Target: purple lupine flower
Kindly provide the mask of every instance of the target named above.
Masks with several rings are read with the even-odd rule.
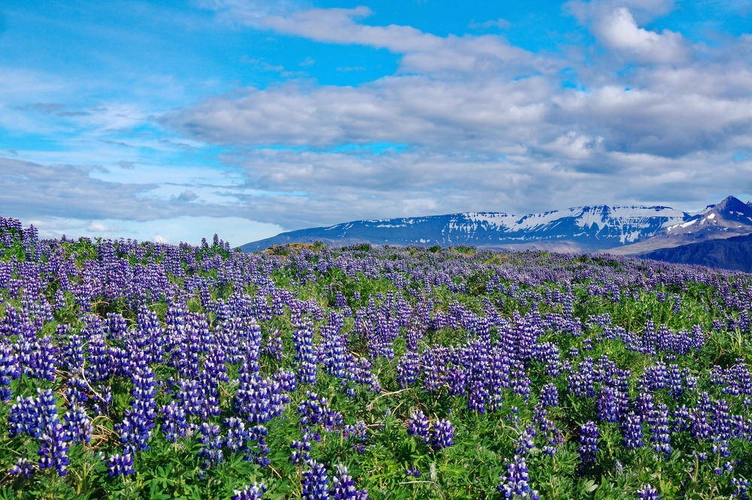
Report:
[[[539,493],[530,487],[530,480],[526,463],[524,457],[516,455],[512,461],[507,464],[508,471],[506,475],[501,477],[501,482],[496,488],[508,499],[539,499]]]
[[[326,410],[322,421],[322,425],[327,431],[332,432],[336,429],[341,428],[344,424],[344,418],[341,412],[333,410]]]
[[[17,476],[20,475],[25,478],[29,478],[33,473],[35,469],[35,463],[25,458],[19,458],[15,465],[9,469],[8,474]]]
[[[431,442],[433,446],[436,450],[448,447],[454,444],[453,438],[454,432],[453,426],[449,420],[440,420],[434,424],[432,431]]]
[[[256,441],[255,449],[251,450],[251,454],[246,459],[252,459],[253,462],[258,464],[262,467],[266,467],[270,462],[268,456],[270,449],[266,441],[266,437],[268,434],[268,430],[262,425],[257,425],[250,428],[248,432],[250,440]]]
[[[206,418],[208,415],[206,411],[206,402],[199,381],[194,379],[180,379],[175,382],[175,389],[174,393],[175,401],[188,416],[194,415]]]
[[[302,471],[302,500],[329,500],[328,479],[324,466],[318,462],[314,462],[309,470]]]
[[[645,485],[637,491],[637,496],[639,500],[659,500],[658,492],[653,486],[649,485]]]
[[[727,441],[719,438],[715,436],[713,440],[712,449],[711,447],[713,453],[719,455],[724,458],[729,458],[730,454],[729,446]]]
[[[617,391],[611,387],[603,386],[601,389],[599,397],[597,401],[597,414],[599,421],[618,422],[620,419],[620,413],[617,401]]]
[[[676,399],[682,396],[684,392],[682,371],[680,369],[677,364],[671,364],[667,376],[667,382],[670,392],[671,396]]]
[[[15,404],[11,407],[8,419],[9,425],[9,433],[11,437],[17,436],[24,433],[34,437],[38,437],[41,431],[39,424],[39,412],[36,403],[36,398],[30,397],[25,397],[17,396]]]
[[[423,439],[424,442],[428,443],[430,442],[429,427],[429,422],[424,413],[420,410],[413,411],[410,418],[407,422],[407,433],[410,435],[415,435]]]
[[[750,481],[744,478],[734,477],[731,481],[733,486],[736,488],[731,498],[738,498],[744,500],[749,500],[750,496],[748,491],[750,487]]]
[[[630,412],[626,417],[622,426],[623,428],[623,442],[625,447],[633,450],[644,446],[643,438],[642,419],[633,412]]]
[[[266,491],[266,486],[262,484],[261,485],[255,483],[246,486],[241,490],[234,490],[234,494],[231,498],[231,500],[261,500],[265,491]]]
[[[52,344],[52,337],[45,337],[32,341],[22,340],[18,343],[17,350],[19,366],[22,368],[24,374],[30,377],[41,378],[52,381],[55,380],[58,357],[58,348]]]
[[[397,379],[403,389],[410,385],[415,383],[420,371],[420,357],[417,351],[407,351],[399,360],[397,366]]]
[[[81,370],[84,365],[85,356],[84,347],[84,338],[79,335],[70,335],[61,352],[61,364],[64,369],[72,373],[81,373]]]
[[[729,405],[727,401],[723,399],[719,399],[714,401],[712,405],[712,412],[711,412],[714,431],[714,435],[715,435],[722,439],[729,439],[731,436],[731,418]]]
[[[88,360],[87,377],[92,383],[105,380],[113,374],[113,364],[111,361],[108,349],[103,336],[100,334],[89,337],[88,350]]]
[[[239,385],[234,398],[234,405],[239,415],[253,423],[264,423],[281,414],[290,399],[288,395],[283,392],[279,382],[261,377],[260,373],[250,372],[242,372],[238,378]]]
[[[283,340],[281,334],[279,330],[275,330],[270,333],[266,343],[263,348],[263,352],[271,356],[277,362],[281,361],[284,355],[283,350]]]
[[[116,430],[120,433],[121,441],[124,445],[127,452],[132,452],[149,449],[148,441],[156,419],[156,405],[155,401],[156,391],[156,385],[154,372],[148,366],[145,370],[134,373],[132,377],[133,381],[133,388],[131,392],[133,399],[131,407],[125,411],[123,420]]]
[[[171,442],[176,442],[179,437],[185,436],[189,427],[185,411],[177,402],[173,401],[171,403],[162,407],[161,415],[162,423],[161,429],[164,434],[166,439]]]
[[[534,424],[538,426],[539,431],[547,440],[548,444],[543,447],[542,451],[548,455],[552,455],[556,452],[557,446],[563,444],[564,440],[563,435],[553,422],[547,418],[547,412],[546,407],[544,407],[539,404],[534,408],[533,417]]]
[[[221,435],[221,430],[219,426],[204,422],[199,426],[199,442],[203,445],[202,449],[198,452],[198,456],[205,459],[202,464],[202,468],[207,469],[223,461],[224,456],[222,449],[223,441]]]
[[[344,438],[347,439],[353,438],[360,439],[366,439],[367,435],[367,429],[366,425],[364,421],[360,421],[353,425],[348,424],[344,426],[343,433]]]
[[[60,476],[67,476],[67,467],[70,463],[67,453],[69,449],[68,437],[63,426],[56,422],[47,425],[39,439],[40,447],[38,451],[39,459],[38,466],[40,469],[55,468]]]
[[[305,430],[301,440],[295,440],[289,446],[294,450],[291,455],[290,459],[293,464],[299,464],[308,463],[311,459],[309,452],[311,449],[310,434]]]
[[[233,452],[248,452],[248,447],[246,442],[250,439],[249,433],[243,421],[235,417],[230,417],[225,420],[225,424],[228,428],[224,443],[225,447],[229,448]]]
[[[580,446],[578,450],[579,452],[582,465],[586,468],[593,466],[596,461],[596,454],[598,450],[598,445],[597,441],[599,436],[597,425],[593,421],[589,421],[582,425],[580,431]]]
[[[84,408],[76,406],[64,414],[64,426],[65,432],[69,440],[74,443],[90,442],[92,437],[93,429],[91,422]]]
[[[297,388],[297,381],[295,373],[291,371],[282,369],[277,372],[278,373],[273,374],[272,379],[278,384],[281,391],[288,392],[294,392]]]
[[[4,344],[0,344],[0,400],[7,401],[11,399],[12,393],[10,387],[11,381],[20,377],[20,371],[16,354],[11,346]]]
[[[672,448],[670,444],[670,435],[668,417],[668,409],[664,403],[658,403],[648,417],[648,421],[651,431],[651,437],[650,439],[653,444],[653,448],[656,453],[662,453],[667,456],[671,454]]]
[[[529,451],[535,449],[534,438],[538,433],[533,425],[528,425],[525,429],[521,431],[515,443],[515,455],[526,456]]]
[[[37,388],[37,397],[17,398],[16,403],[11,407],[10,414],[8,418],[9,426],[9,432],[12,437],[20,434],[25,433],[33,437],[39,437],[50,426],[59,423],[58,414],[56,404],[55,395],[51,389],[43,390]]]
[[[109,476],[113,477],[116,476],[127,476],[135,473],[133,457],[131,454],[125,453],[127,454],[114,454],[109,457],[108,462]]]
[[[416,467],[418,466],[413,466],[412,468],[408,469],[405,470],[405,474],[406,476],[419,477],[422,475],[421,471]]]
[[[295,358],[299,362],[298,379],[301,384],[306,384],[315,385],[316,381],[317,359],[313,343],[314,330],[312,324],[307,324],[293,332],[293,343],[296,354]]]
[[[546,383],[541,389],[540,396],[539,400],[544,407],[554,407],[559,405],[558,388],[552,383]]]
[[[349,357],[351,356],[347,349],[347,337],[339,332],[339,327],[334,325],[325,325],[321,327],[322,343],[320,347],[320,354],[323,359],[325,370],[332,375],[339,378],[345,378],[347,374],[347,369]]]
[[[586,356],[580,364],[577,371],[573,371],[570,375],[569,380],[569,388],[573,395],[591,398],[595,396],[595,391],[593,386],[594,380],[594,363],[592,358]]]
[[[354,480],[348,473],[348,469],[342,465],[336,465],[336,472],[332,480],[333,486],[330,492],[331,495],[334,500],[368,500],[368,489],[359,490],[356,488]]]

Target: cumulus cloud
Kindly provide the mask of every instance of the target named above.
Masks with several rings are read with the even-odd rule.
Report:
[[[626,204],[639,203],[664,204],[689,210],[702,207],[709,191],[724,197],[731,183],[738,192],[748,192],[752,187],[752,162],[733,163],[726,152],[711,153],[697,152],[678,159],[643,153],[612,152],[603,149],[598,137],[581,137],[572,132],[537,149],[523,149],[502,157],[467,153],[425,153],[403,152],[384,155],[369,154],[356,157],[342,153],[304,152],[272,149],[239,154],[235,160],[245,169],[249,186],[268,191],[290,191],[290,196],[272,198],[247,191],[239,195],[244,205],[253,206],[255,214],[263,220],[270,216],[285,228],[300,228],[374,217],[399,217],[452,212],[497,210],[521,214],[590,203]]]
[[[593,34],[597,47],[579,50],[571,46],[545,55],[524,50],[498,35],[437,35],[404,25],[372,25],[369,8],[314,9],[298,3],[243,0],[203,0],[199,4],[216,11],[222,29],[249,29],[330,44],[363,46],[388,51],[397,57],[399,68],[392,74],[353,86],[320,85],[313,81],[279,82],[262,88],[204,88],[206,97],[137,104],[119,99],[75,105],[49,79],[24,71],[0,72],[0,124],[17,131],[45,132],[44,127],[76,131],[61,150],[18,151],[18,158],[0,158],[4,189],[0,193],[0,213],[20,217],[75,218],[68,226],[104,235],[117,226],[128,235],[179,241],[185,225],[200,226],[206,235],[232,229],[227,214],[237,216],[237,244],[253,239],[249,233],[324,225],[354,219],[479,210],[498,210],[525,213],[588,203],[659,203],[692,210],[712,196],[725,196],[730,191],[752,193],[752,38],[729,36],[716,46],[692,44],[678,31],[653,29],[651,22],[675,8],[673,0],[603,0],[569,2],[567,9]],[[244,70],[266,70],[282,78],[295,63],[249,58]],[[222,161],[228,169],[207,174],[206,158]],[[360,61],[342,61],[339,71],[358,70]],[[478,29],[507,27],[501,20],[474,25]],[[242,220],[274,223],[265,226],[243,225]],[[310,56],[300,66],[314,65]]]
[[[661,34],[638,27],[633,15],[626,7],[621,7],[606,15],[596,21],[593,30],[596,36],[605,46],[625,53],[640,61],[663,63],[673,63],[686,61],[691,55],[691,49],[680,34],[665,29]]]
[[[239,143],[256,146],[284,144],[319,148],[344,143],[397,142],[433,150],[473,150],[502,153],[520,144],[536,147],[566,135],[573,127],[581,136],[602,137],[605,148],[617,151],[679,156],[695,151],[725,148],[735,137],[749,135],[752,124],[752,98],[746,90],[750,84],[743,76],[715,85],[723,77],[714,74],[704,75],[700,68],[687,67],[681,72],[695,77],[692,84],[670,70],[643,78],[643,88],[627,88],[624,83],[610,82],[583,90],[561,89],[551,78],[537,77],[511,81],[500,78],[480,80],[444,81],[415,76],[386,78],[362,87],[328,87],[306,88],[288,86],[262,91],[251,89],[242,97],[218,97],[164,116],[162,122],[200,140],[222,144]],[[680,85],[693,88],[676,91]]]
[[[354,44],[383,48],[402,55],[400,72],[356,87],[287,84],[261,90],[252,88],[226,96],[218,96],[160,116],[160,123],[200,141],[235,147],[223,160],[244,169],[248,190],[236,194],[241,204],[252,207],[262,220],[273,220],[290,229],[320,225],[351,219],[474,210],[509,210],[521,213],[586,203],[661,203],[691,210],[706,201],[709,191],[726,195],[730,187],[751,193],[752,163],[733,160],[731,151],[749,149],[752,135],[752,99],[749,60],[727,56],[748,44],[744,36],[702,58],[694,57],[694,50],[679,33],[650,31],[640,25],[673,9],[673,2],[654,0],[571,3],[570,8],[613,55],[585,63],[567,56],[527,58],[526,66],[514,62],[525,54],[499,37],[438,37],[406,26],[369,26],[362,23],[371,12],[366,8],[309,10],[253,21],[266,29],[331,43]],[[337,151],[341,144],[365,145],[383,142],[405,144],[404,150],[380,153]],[[577,88],[562,87],[562,75],[552,68],[569,68],[579,80]],[[257,192],[280,192],[288,195],[270,197]],[[627,64],[629,71],[611,71]]]
[[[679,33],[664,29],[659,33],[639,26],[674,9],[674,0],[593,0],[589,2],[573,1],[566,4],[569,10],[579,21],[588,26],[593,34],[601,45],[626,59],[642,63],[683,63],[694,56],[694,47]]]
[[[209,100],[194,107],[173,112],[162,117],[162,123],[209,142],[260,145],[284,144],[314,146],[325,146],[343,143],[404,142],[436,148],[453,147],[463,144],[498,149],[545,133],[545,115],[550,102],[547,97],[555,90],[551,83],[540,77],[511,81],[499,79],[458,82],[437,80],[419,76],[388,77],[361,87],[327,87],[305,88],[289,86],[260,91],[251,89],[241,98],[221,97]]]

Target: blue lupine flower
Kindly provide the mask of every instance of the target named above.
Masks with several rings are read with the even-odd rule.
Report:
[[[247,442],[250,438],[249,432],[247,430],[243,421],[235,417],[231,417],[225,420],[225,424],[228,428],[226,437],[225,438],[224,446],[228,448],[233,452],[247,452],[248,450]]]
[[[623,442],[625,447],[633,450],[644,446],[643,437],[642,419],[633,412],[630,412],[626,417],[622,427],[623,427]]]
[[[109,475],[112,477],[117,476],[134,474],[135,470],[133,466],[133,456],[127,453],[125,454],[114,454],[109,457],[108,462]]]
[[[653,448],[656,453],[662,453],[667,456],[671,454],[672,448],[670,445],[670,435],[668,417],[668,409],[664,403],[658,403],[648,417],[648,421],[651,431],[651,437],[650,439],[653,444]]]
[[[581,426],[580,433],[580,443],[579,452],[582,465],[587,468],[595,464],[596,460],[596,454],[598,450],[598,445],[597,441],[599,436],[597,425],[594,422],[590,421]]]
[[[615,395],[613,389],[609,387],[601,387],[600,395],[597,401],[597,413],[598,419],[602,421],[617,422],[619,418]]]
[[[33,474],[35,467],[35,463],[25,458],[19,458],[16,464],[9,469],[8,473],[11,475],[20,475],[25,478],[29,478]]]
[[[314,391],[306,391],[306,398],[298,406],[298,413],[300,417],[299,424],[305,427],[323,423],[326,418],[327,412],[327,406],[328,400],[324,397],[319,397]]]
[[[65,425],[64,426],[65,432],[71,442],[76,443],[90,442],[92,437],[93,429],[91,422],[84,408],[77,406],[67,412],[64,416]]]
[[[749,495],[750,481],[744,478],[738,477],[734,477],[731,481],[733,486],[735,487],[735,491],[733,495],[734,498],[738,498],[744,500],[749,500],[750,496]]]
[[[431,440],[432,446],[436,449],[440,449],[448,447],[454,444],[453,438],[454,428],[449,420],[440,420],[433,425]]]
[[[411,417],[407,422],[408,426],[407,431],[409,435],[415,435],[423,439],[427,444],[430,440],[429,429],[429,422],[427,418],[421,410],[417,410],[411,413]]]
[[[221,429],[216,425],[204,422],[199,426],[199,442],[203,445],[202,449],[198,452],[198,456],[205,459],[202,466],[205,470],[223,461],[224,456],[222,449],[223,441],[221,435]]]
[[[513,460],[507,464],[508,471],[506,475],[501,477],[501,483],[496,488],[503,493],[505,499],[533,499],[537,500],[539,497],[538,492],[530,487],[530,480],[526,463],[524,457],[516,455]]]
[[[328,479],[324,466],[318,462],[314,462],[309,470],[302,471],[302,500],[329,500]]]
[[[254,483],[250,485],[247,485],[244,489],[240,490],[234,490],[234,494],[231,498],[231,500],[260,500],[263,498],[263,494],[266,490],[266,486],[262,484],[260,485]]]
[[[659,500],[658,492],[655,488],[650,485],[645,485],[637,491],[637,496],[639,500]]]
[[[69,448],[68,437],[62,425],[56,422],[47,425],[43,433],[39,438],[40,446],[38,451],[39,459],[38,466],[40,469],[55,468],[60,476],[67,476],[67,467],[70,463],[67,453]]]
[[[166,439],[171,442],[176,442],[178,438],[185,436],[189,427],[185,411],[177,402],[173,401],[171,403],[162,407],[161,415],[162,423],[161,429],[164,434]]]
[[[558,390],[556,386],[552,383],[548,383],[542,386],[539,400],[544,407],[554,407],[559,405]]]
[[[515,443],[515,454],[521,456],[526,456],[529,451],[535,448],[534,440],[533,439],[537,434],[535,427],[532,425],[528,425],[520,434]]]
[[[346,467],[342,465],[336,465],[336,473],[332,479],[333,486],[330,492],[333,499],[336,500],[368,500],[368,489],[358,490],[355,485],[354,479],[349,475]]]
[[[5,344],[0,344],[0,400],[7,401],[11,399],[12,393],[10,387],[11,381],[20,377],[20,370],[17,357],[12,347]]]

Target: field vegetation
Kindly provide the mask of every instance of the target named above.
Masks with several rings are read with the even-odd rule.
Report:
[[[121,240],[39,240],[35,229],[14,219],[0,218],[0,498],[375,499],[478,498],[609,499],[747,498],[752,469],[752,389],[749,309],[752,305],[752,275],[619,257],[483,250],[467,248],[279,246],[262,253],[240,254],[219,238],[196,247]]]

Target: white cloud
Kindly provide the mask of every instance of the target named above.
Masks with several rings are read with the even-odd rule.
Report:
[[[595,35],[605,46],[624,53],[642,62],[670,63],[677,63],[687,61],[691,56],[691,49],[684,39],[680,34],[665,30],[661,34],[638,27],[632,13],[625,7],[621,7],[596,20],[593,29]]]
[[[385,49],[404,56],[401,61],[401,71],[426,73],[441,72],[476,72],[480,71],[529,72],[536,66],[539,70],[544,64],[543,58],[508,43],[503,37],[490,35],[480,36],[469,35],[440,37],[409,26],[396,25],[372,26],[359,22],[373,13],[368,7],[362,6],[349,9],[338,8],[297,10],[277,15],[262,15],[259,9],[254,8],[255,15],[245,15],[246,8],[232,2],[222,2],[221,11],[233,12],[236,20],[257,28],[272,30],[279,33],[297,36],[320,42],[363,45],[379,49]],[[495,24],[500,25],[503,20],[496,20]]]

